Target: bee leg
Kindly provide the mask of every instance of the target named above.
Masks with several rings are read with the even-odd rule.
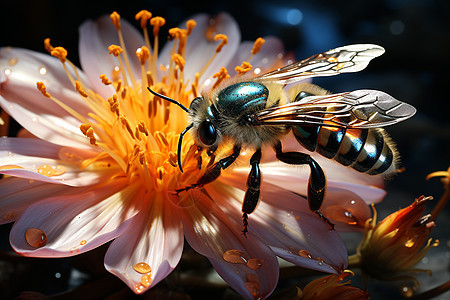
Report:
[[[236,160],[240,153],[241,147],[240,145],[234,145],[232,154],[226,157],[221,159],[206,170],[206,172],[200,177],[196,183],[181,189],[176,189],[175,191],[177,195],[183,191],[187,191],[193,188],[200,188],[205,185],[213,181],[219,177],[222,169],[226,169],[229,166]]]
[[[334,225],[319,211],[325,195],[326,187],[326,178],[324,173],[322,169],[318,163],[309,155],[304,153],[298,152],[282,152],[282,147],[279,141],[274,145],[276,156],[279,160],[288,164],[299,165],[308,164],[310,168],[311,173],[308,181],[308,185],[307,198],[310,210],[316,213],[317,215],[334,229]]]
[[[251,214],[255,209],[259,200],[261,179],[261,174],[260,170],[259,165],[261,158],[261,149],[257,149],[257,150],[252,156],[250,160],[251,170],[248,176],[247,181],[247,191],[246,191],[242,208],[243,215],[242,218],[244,227],[242,232],[244,236],[246,236],[248,224],[248,214]]]

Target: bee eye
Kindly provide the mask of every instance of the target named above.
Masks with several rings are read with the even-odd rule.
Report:
[[[198,133],[200,141],[206,146],[210,146],[214,144],[216,142],[217,136],[217,132],[215,127],[212,122],[208,119],[202,122],[201,122],[198,128]]]

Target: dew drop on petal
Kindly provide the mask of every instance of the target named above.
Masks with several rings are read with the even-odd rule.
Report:
[[[49,177],[53,176],[55,171],[52,166],[46,165],[42,165],[38,168],[37,172],[42,175]]]
[[[319,265],[322,266],[324,264],[324,260],[320,257],[319,257],[315,260],[317,260]]]
[[[252,258],[247,261],[247,267],[253,270],[255,270],[259,269],[262,265],[262,263],[263,261],[259,259],[253,258]]]
[[[252,296],[254,298],[258,298],[260,295],[260,291],[259,284],[257,282],[251,281],[249,281],[244,283],[245,286]]]
[[[413,296],[413,292],[412,288],[411,288],[407,286],[403,286],[401,289],[401,291],[402,295],[406,298],[409,298]]]
[[[10,68],[6,68],[5,70],[4,68],[4,74],[8,76],[11,75],[12,71]]]
[[[248,259],[245,253],[242,251],[234,249],[229,249],[231,250],[227,250],[223,255],[223,259],[228,262],[233,263],[237,263],[246,264],[248,260]]]
[[[61,165],[57,165],[54,169],[53,177],[54,176],[58,176],[64,174],[66,171],[66,167]]]
[[[152,283],[152,279],[150,274],[144,274],[146,275],[142,275],[141,278],[140,283],[145,287],[147,287],[151,285]]]
[[[13,57],[8,60],[8,64],[11,66],[14,66],[18,61],[19,60],[15,57]]]
[[[299,250],[298,253],[299,256],[306,258],[312,259],[314,257],[311,254],[311,253],[306,250]]]
[[[44,231],[34,228],[28,228],[26,231],[25,236],[26,240],[29,245],[33,247],[38,248],[45,246],[47,242],[47,237]]]
[[[151,272],[151,266],[144,262],[142,262],[135,264],[133,267],[135,271],[142,274],[146,274]]]
[[[39,71],[40,75],[46,75],[47,73],[47,69],[46,68],[42,66],[42,67],[39,68]]]

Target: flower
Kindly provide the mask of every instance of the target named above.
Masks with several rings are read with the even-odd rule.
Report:
[[[429,249],[438,245],[439,241],[428,237],[435,226],[435,224],[430,215],[421,216],[425,208],[426,203],[433,198],[421,196],[417,199],[409,206],[393,213],[378,223],[376,223],[376,213],[375,209],[373,219],[367,221],[364,237],[357,250],[357,254],[349,258],[351,264],[360,265],[363,272],[379,279],[386,280],[404,279],[409,278],[416,284],[416,280],[410,276],[408,278],[406,274],[418,271],[426,271],[413,268],[426,254]]]
[[[105,268],[122,279],[135,293],[143,293],[163,279],[175,268],[181,257],[184,239],[198,252],[206,256],[220,275],[245,298],[265,298],[272,292],[278,280],[278,256],[303,267],[336,274],[341,273],[347,266],[347,252],[337,233],[310,211],[305,198],[308,174],[304,169],[282,166],[265,150],[261,167],[264,177],[261,204],[251,216],[248,237],[242,236],[241,206],[248,172],[248,157],[243,153],[235,168],[229,168],[215,181],[200,189],[194,189],[174,195],[174,189],[194,184],[212,159],[195,145],[191,137],[186,136],[181,149],[184,173],[180,172],[177,165],[177,142],[181,131],[186,127],[187,115],[179,108],[150,94],[147,86],[186,105],[201,91],[210,89],[228,77],[226,70],[239,66],[233,76],[252,70],[255,74],[286,62],[287,56],[279,58],[283,50],[279,39],[268,37],[260,50],[250,42],[241,42],[237,24],[228,14],[219,14],[212,23],[207,15],[199,14],[183,24],[184,29],[173,28],[168,31],[172,40],[159,50],[159,34],[166,21],[145,10],[135,15],[142,28],[143,36],[116,13],[81,24],[79,53],[82,70],[71,63],[64,48],[53,46],[47,38],[45,48],[53,57],[24,49],[6,47],[0,50],[0,105],[36,138],[0,138],[0,172],[7,176],[0,181],[0,224],[16,221],[10,233],[11,246],[21,255],[37,257],[64,257],[86,252],[112,240],[105,257]],[[380,201],[384,196],[381,179],[363,175],[324,159],[317,158],[328,174],[328,195],[323,207],[325,213],[338,227],[358,229],[371,214],[366,204]],[[300,147],[290,135],[283,143],[285,149]],[[218,157],[227,153],[228,144],[216,153]],[[147,27],[150,22],[153,38],[151,42]]]
[[[299,292],[295,299],[304,300],[312,299],[323,300],[337,300],[341,299],[349,300],[353,299],[357,300],[364,299],[369,299],[369,292],[365,291],[359,289],[348,285],[350,281],[344,282],[342,281],[352,273],[345,272],[339,275],[335,274],[320,278],[314,280],[307,284],[303,290]]]

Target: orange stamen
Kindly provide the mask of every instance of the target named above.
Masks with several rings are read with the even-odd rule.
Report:
[[[55,57],[59,58],[62,63],[65,63],[66,58],[68,53],[67,54],[67,50],[62,47],[55,47],[51,50],[50,54]]]
[[[237,75],[240,76],[246,73],[252,69],[252,65],[248,62],[244,61],[241,65],[242,66],[236,66],[235,68],[235,72],[236,70],[239,74]]]
[[[81,85],[79,81],[75,81],[75,87],[77,91],[78,91],[80,95],[86,98],[87,97],[88,97],[87,93],[85,92],[81,86]]]
[[[165,20],[163,17],[153,17],[150,21],[150,23],[153,27],[153,35],[156,36],[160,33],[159,32],[160,27],[164,26],[166,21]]]
[[[118,31],[119,30],[121,29],[120,19],[120,16],[115,10],[114,12],[110,14],[110,18],[112,22]]]
[[[117,95],[113,95],[113,96],[108,98],[108,104],[109,102],[111,112],[116,113],[117,116],[119,113],[119,106],[118,99]]]
[[[94,135],[94,131],[91,124],[89,123],[85,123],[80,125],[80,129],[84,135],[90,139],[90,144],[95,145],[96,145],[96,139]]]
[[[46,91],[46,87],[43,82],[37,82],[36,84],[38,89],[44,96],[49,98],[51,97],[50,94]]]
[[[191,19],[189,20],[188,20],[186,24],[187,28],[187,35],[190,35],[195,27],[196,27],[197,24],[195,20]]]
[[[171,60],[179,67],[181,71],[183,71],[185,63],[185,62],[184,58],[180,55],[176,53],[175,53],[171,56]]]
[[[253,47],[251,51],[252,56],[253,55],[257,54],[260,50],[260,49],[265,42],[266,41],[262,38],[260,36],[254,43]]]
[[[182,34],[182,30],[180,28],[176,27],[174,28],[170,28],[168,32],[172,39],[179,38],[181,38]]]
[[[113,83],[107,78],[108,77],[104,74],[102,74],[99,76],[102,81],[102,83],[105,85],[109,85]]]
[[[54,47],[50,44],[50,38],[46,38],[44,41],[44,46],[47,52],[48,51],[50,54],[51,52],[52,51]]]
[[[136,53],[137,56],[140,61],[141,65],[145,65],[145,62],[149,59],[150,55],[150,51],[149,50],[146,46],[143,46],[137,50]]]
[[[221,42],[216,49],[216,53],[220,52],[225,45],[226,45],[228,41],[228,37],[224,34],[216,34],[214,38],[215,41],[221,40]]]
[[[135,18],[137,21],[140,20],[140,26],[143,28],[145,28],[147,24],[147,22],[151,19],[152,15],[149,11],[145,10],[142,10],[136,14],[135,17]]]
[[[217,78],[217,80],[214,85],[213,88],[213,89],[217,87],[224,79],[230,78],[230,77],[227,72],[227,69],[225,67],[221,67],[220,71],[218,72],[213,75],[213,78]]]
[[[108,47],[109,53],[110,54],[112,54],[117,57],[123,52],[123,50],[120,46],[116,45],[111,45]]]

